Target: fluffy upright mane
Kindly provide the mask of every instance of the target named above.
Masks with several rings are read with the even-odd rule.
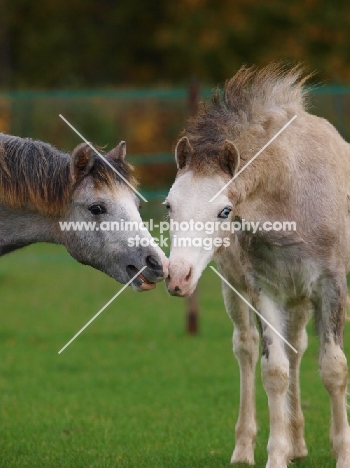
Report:
[[[71,200],[75,187],[72,182],[70,174],[70,155],[60,151],[46,143],[29,139],[24,139],[14,136],[0,134],[0,203],[15,209],[27,208],[45,215],[59,216],[64,213]],[[97,156],[90,173],[97,189],[107,185],[111,189],[116,182],[121,182],[120,177],[103,161]],[[125,161],[107,158],[110,164],[132,184],[136,184],[131,172],[131,167]]]
[[[242,67],[235,76],[226,82],[223,91],[216,89],[210,101],[201,105],[197,114],[189,120],[183,134],[188,137],[194,151],[192,164],[200,163],[202,166],[211,162],[226,139],[232,141],[238,146],[242,160],[249,159],[252,149],[260,148],[294,115],[305,110],[307,93],[302,87],[310,75],[303,77],[303,68],[299,65],[287,71],[283,65],[274,63],[260,70],[255,67]]]

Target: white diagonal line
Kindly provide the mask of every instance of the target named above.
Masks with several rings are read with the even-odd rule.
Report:
[[[96,318],[114,301],[132,282],[147,266],[144,266],[134,277],[129,280],[129,282],[124,285],[113,298],[112,298],[100,309],[98,313],[96,313],[94,317],[78,332],[77,331],[76,335],[57,353],[60,354],[79,336]]]
[[[263,321],[285,342],[295,353],[299,353],[298,352],[279,332],[279,331],[274,328],[248,301],[225,279],[213,266],[209,266],[234,292],[247,304],[249,308],[255,312],[260,318]]]
[[[272,143],[290,124],[296,119],[297,115],[295,115],[271,138],[248,162],[231,178],[231,180],[224,185],[216,194],[216,195],[211,198],[210,201],[211,202],[224,190],[228,187],[227,186],[231,184],[233,180],[235,180],[253,161]]]
[[[110,164],[106,158],[88,141],[85,138],[71,123],[60,114],[59,113],[59,117],[78,135],[85,143],[89,145],[90,148],[94,150],[99,157],[121,178],[143,201],[148,202],[148,200],[144,198],[142,194],[136,190],[120,172]]]

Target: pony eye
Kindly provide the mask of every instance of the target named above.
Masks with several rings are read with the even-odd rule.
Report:
[[[225,219],[228,218],[228,217],[232,210],[233,209],[229,207],[225,207],[218,215],[218,219],[219,218]]]
[[[88,208],[91,214],[94,215],[98,215],[106,213],[107,210],[106,209],[103,205],[95,204],[93,205],[92,205]]]
[[[164,202],[164,204],[167,210],[170,211],[171,211],[171,207],[169,203],[168,202]]]

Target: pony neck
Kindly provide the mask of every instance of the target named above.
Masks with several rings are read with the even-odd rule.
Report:
[[[239,175],[235,181],[233,181],[231,189],[231,198],[237,203],[242,203],[254,197],[263,196],[264,198],[270,194],[271,196],[275,197],[278,192],[287,190],[288,185],[289,173],[291,168],[287,169],[287,162],[280,159],[276,163],[276,159],[265,157],[265,158],[261,155]]]
[[[0,204],[0,256],[17,249],[37,242],[62,243],[60,231],[58,227],[58,219],[30,211],[25,209],[17,210],[6,207]]]

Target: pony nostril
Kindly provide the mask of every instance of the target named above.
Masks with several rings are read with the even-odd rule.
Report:
[[[192,273],[192,268],[190,268],[189,272],[186,277],[185,280],[188,282],[190,280]]]
[[[180,290],[179,286],[176,286],[174,289],[175,292],[179,292]]]
[[[150,255],[146,257],[146,263],[149,268],[153,270],[157,270],[162,269],[162,265],[159,260],[155,257],[151,255]]]

